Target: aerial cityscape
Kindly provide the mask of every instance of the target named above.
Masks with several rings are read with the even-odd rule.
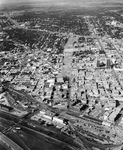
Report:
[[[24,0],[4,0],[0,2],[0,150],[123,150],[123,0],[104,0],[103,2],[100,0],[53,0],[29,0],[24,2]]]

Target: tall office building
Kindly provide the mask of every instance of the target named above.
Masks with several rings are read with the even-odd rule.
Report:
[[[101,61],[97,60],[97,68],[100,67],[100,62]]]
[[[110,59],[107,59],[107,68],[110,69],[111,67],[111,63]]]

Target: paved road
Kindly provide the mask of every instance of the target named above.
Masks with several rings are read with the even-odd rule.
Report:
[[[69,125],[74,133],[83,141],[85,142],[83,143],[87,143],[85,144],[89,145],[93,147],[105,149],[108,148],[112,148],[121,147],[123,144],[123,143],[114,145],[112,144],[102,144],[98,142],[94,142],[93,139],[89,138],[87,138],[84,136],[85,135],[80,132],[78,132],[78,130],[73,124],[69,123]]]
[[[6,134],[6,135],[11,131],[17,126],[21,128],[21,130],[25,132],[33,135],[34,136],[39,138],[40,136],[43,137],[41,136],[48,138],[49,138],[57,143],[61,144],[59,143],[61,143],[67,147],[67,146],[74,150],[75,149],[71,147],[75,147],[71,145],[73,144],[69,145],[71,144],[68,143],[58,139],[59,138],[55,138],[49,135],[42,132],[40,132],[32,128],[30,128],[30,127],[25,125],[25,124],[19,122],[24,122],[21,120],[17,123],[15,123],[12,127],[11,124],[9,128],[8,126],[8,128],[4,130],[4,134]],[[9,145],[12,146],[14,147],[12,148],[15,148],[15,144],[14,146],[8,138],[6,141],[7,144],[7,141]],[[60,134],[55,131],[54,130],[54,133],[52,130],[52,133],[58,135],[56,134]],[[47,129],[47,132],[50,132],[50,129]],[[45,129],[40,126],[40,129],[41,127],[43,131]],[[7,116],[6,118],[8,118]],[[3,134],[2,132],[1,134]],[[18,150],[18,148],[16,149]],[[5,118],[5,115],[4,116]],[[4,139],[5,141],[5,138]]]
[[[15,20],[11,19],[11,18],[8,13],[5,13],[5,15],[11,23],[12,23],[18,28],[22,28]]]
[[[34,135],[36,134],[42,135],[46,137],[49,137],[48,135],[46,135],[31,128],[27,127],[24,125],[18,123],[19,126],[22,127],[23,129],[32,133],[33,132]],[[94,145],[95,147],[99,147],[100,144],[97,144],[93,142],[88,140],[84,136],[84,134],[83,135],[81,135],[78,133],[77,128],[75,133],[77,136],[80,136],[79,139],[82,136],[82,142],[83,140],[86,141],[87,144],[91,144],[91,145]],[[104,147],[107,147],[108,148],[108,147],[116,147],[120,145],[113,145],[113,144],[111,145],[111,144],[108,144],[106,145],[106,144],[103,144],[101,145],[102,147],[104,146]],[[51,137],[50,138],[52,138],[53,140],[61,142],[57,139]],[[74,131],[75,127],[73,127],[73,125],[72,125],[73,129],[72,130]],[[12,126],[15,127],[15,126]],[[12,128],[10,129],[11,130]],[[79,135],[78,134],[79,134]],[[90,138],[91,139],[91,138]]]
[[[26,30],[34,31],[43,32],[48,32],[52,34],[59,34],[65,36],[67,36],[67,33],[58,32],[54,31],[51,31],[43,29],[44,30],[40,29],[25,29]],[[15,27],[20,29],[24,29],[22,26],[20,26],[18,22],[12,19],[8,13],[5,14],[5,15],[11,23],[15,25]]]
[[[95,27],[94,29],[93,27],[93,32],[95,36],[98,41],[99,45],[100,45],[101,49],[105,51],[105,49],[104,49],[101,39],[99,39],[96,33]],[[119,84],[122,90],[123,90],[123,86],[120,81],[117,74],[116,73],[114,69],[115,68],[112,68],[112,72],[114,76]],[[106,34],[107,40],[109,40],[111,44],[112,44],[119,55],[122,60],[122,56],[119,51],[111,41],[107,36]],[[108,58],[108,54],[107,56],[106,51],[105,53],[107,59]]]
[[[47,32],[51,34],[58,34],[62,36],[68,36],[68,34],[63,32],[57,31],[59,32],[55,31],[52,31],[44,29],[26,29],[21,26],[20,26],[18,22],[12,19],[8,13],[5,13],[5,15],[11,23],[15,25],[16,28],[28,30],[32,31],[43,32]],[[73,34],[79,37],[82,37],[79,35]]]
[[[104,50],[103,46],[100,39],[97,37],[96,32],[95,35],[99,43],[102,50]],[[16,27],[20,28],[16,22],[12,20],[9,16],[7,16],[9,20],[15,24],[16,26]],[[81,137],[83,141],[89,142],[88,141],[87,139],[84,139],[84,137]],[[75,132],[75,135],[76,133],[79,137],[81,135],[77,133],[79,132]],[[96,144],[92,142],[90,143],[96,146],[97,146],[97,144],[95,145]],[[114,147],[114,145],[110,145],[113,147]],[[38,131],[34,131],[32,132],[37,132]],[[31,130],[32,131],[32,129],[28,129]],[[107,148],[109,146],[108,144]],[[17,92],[17,91],[16,90],[16,92]],[[26,127],[25,126],[25,128],[26,128]],[[10,143],[11,143],[11,142],[10,141]],[[13,145],[13,144],[12,143],[12,145]],[[104,145],[103,144],[103,146],[104,146]],[[99,145],[99,147],[100,147],[100,146]]]
[[[22,148],[10,139],[5,135],[4,134],[0,132],[0,139],[3,141],[9,146],[15,150],[24,150]]]
[[[0,150],[8,150],[7,144],[6,146],[5,144],[1,139],[0,141]]]

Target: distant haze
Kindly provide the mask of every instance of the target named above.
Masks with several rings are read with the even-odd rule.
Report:
[[[118,3],[123,3],[123,0],[0,0],[0,5],[11,4],[16,4],[20,3],[22,4],[27,3],[31,4],[32,3],[36,3],[34,4],[39,3],[44,3],[42,4],[47,3],[54,5],[52,4],[63,4],[63,5],[67,4],[80,5],[87,6],[85,5],[89,6],[97,4],[108,3],[115,3],[113,4]]]

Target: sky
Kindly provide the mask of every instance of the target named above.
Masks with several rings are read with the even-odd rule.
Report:
[[[111,2],[116,3],[123,3],[123,0],[0,0],[0,5],[5,4],[12,4],[17,3],[15,4],[20,3],[26,3],[24,2],[29,3],[38,3],[36,2],[45,3],[57,4],[55,3],[59,4],[57,3],[61,4],[64,3],[62,4],[71,3],[80,4],[84,4],[89,5],[97,3],[97,4],[102,3],[108,3],[106,2],[111,3],[109,2],[113,3]]]

